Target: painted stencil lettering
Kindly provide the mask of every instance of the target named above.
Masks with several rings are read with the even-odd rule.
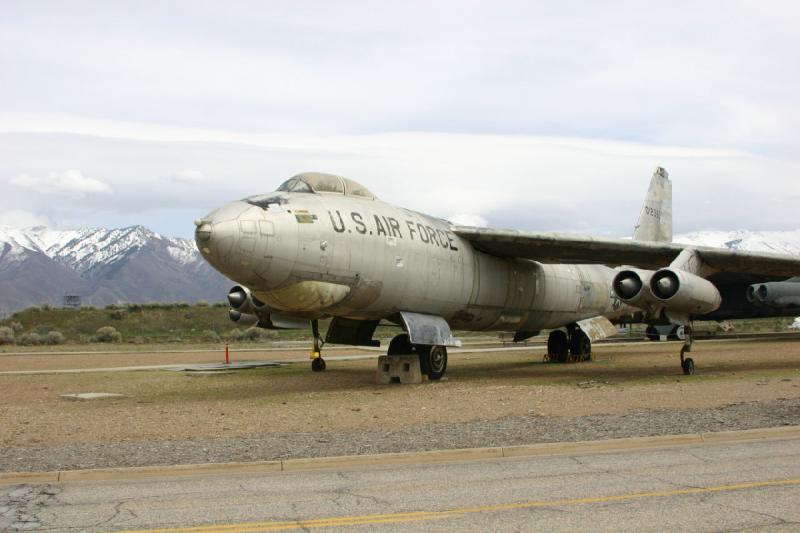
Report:
[[[337,209],[336,214],[336,218],[338,218],[338,227],[337,222],[333,214],[329,210],[328,212],[334,231],[341,233],[345,231],[344,223],[340,212]]]

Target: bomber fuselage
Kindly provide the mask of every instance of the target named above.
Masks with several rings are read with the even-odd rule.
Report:
[[[228,204],[197,221],[196,240],[202,254],[218,271],[246,287],[271,309],[291,315],[312,318],[331,316],[368,320],[386,318],[402,310],[442,316],[454,329],[469,330],[533,331],[563,326],[585,318],[602,315],[612,318],[626,311],[610,289],[615,270],[601,265],[543,264],[531,260],[498,258],[481,252],[454,233],[449,222],[372,199],[335,193],[277,192]]]

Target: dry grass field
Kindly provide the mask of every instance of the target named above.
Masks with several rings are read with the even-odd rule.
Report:
[[[268,435],[278,433],[399,428],[442,422],[466,422],[532,414],[550,417],[573,417],[598,414],[615,414],[665,409],[690,410],[752,402],[800,398],[800,341],[698,342],[693,354],[699,374],[683,377],[678,366],[679,343],[648,343],[598,346],[595,359],[588,363],[564,365],[542,363],[542,350],[531,350],[452,354],[446,380],[415,385],[375,385],[375,360],[329,361],[327,372],[311,373],[306,363],[212,375],[165,371],[106,372],[30,375],[0,375],[0,447],[18,447]],[[211,360],[219,361],[219,354],[142,354],[0,356],[0,372],[25,368],[78,368]],[[84,402],[66,401],[59,395],[82,392],[108,392],[126,395],[121,399]],[[303,357],[306,351],[247,353],[247,359]]]

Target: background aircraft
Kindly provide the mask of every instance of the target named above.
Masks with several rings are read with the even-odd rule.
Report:
[[[632,240],[466,227],[382,202],[363,186],[347,178],[321,173],[304,173],[287,180],[273,193],[249,197],[226,205],[195,221],[197,247],[213,267],[240,284],[229,291],[232,321],[268,328],[300,328],[311,322],[314,339],[312,370],[324,370],[318,319],[332,316],[325,342],[367,346],[379,344],[372,338],[379,321],[387,320],[404,328],[388,346],[388,355],[419,354],[422,372],[435,381],[445,375],[448,347],[459,345],[451,330],[515,332],[515,340],[523,340],[549,328],[548,353],[557,360],[589,358],[592,341],[612,331],[609,321],[628,317],[654,324],[684,325],[687,339],[680,355],[684,373],[694,373],[694,362],[683,355],[692,345],[691,321],[698,317],[726,316],[760,308],[747,300],[749,284],[781,281],[800,272],[800,258],[672,244],[671,183],[665,170],[655,170]]]

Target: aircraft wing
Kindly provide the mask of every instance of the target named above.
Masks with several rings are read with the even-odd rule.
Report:
[[[705,264],[716,271],[774,277],[788,277],[800,275],[800,257],[758,252],[747,252],[716,248],[687,246],[682,244],[611,239],[569,234],[529,232],[460,226],[453,226],[452,231],[472,244],[476,249],[498,257],[531,259],[544,263],[602,264],[614,266],[627,265],[650,269],[657,269],[667,266],[686,248],[695,249]]]

